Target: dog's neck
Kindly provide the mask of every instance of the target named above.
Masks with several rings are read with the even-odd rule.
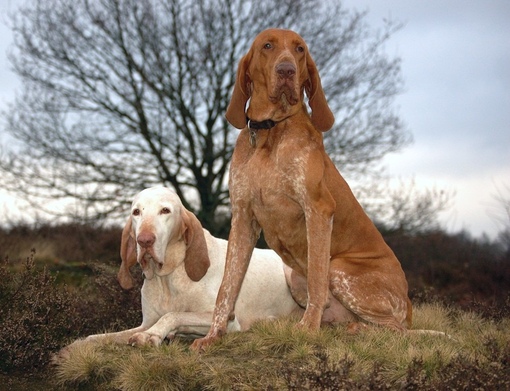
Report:
[[[277,122],[273,121],[274,120],[269,119],[262,121],[253,121],[246,117],[247,122],[247,126],[249,130],[250,140],[250,144],[252,147],[256,147],[256,143],[257,133],[258,130],[264,129],[268,130],[276,126]]]
[[[183,288],[189,285],[189,278],[186,273],[184,266],[184,260],[186,249],[186,244],[182,241],[177,241],[168,245],[166,250],[164,262],[161,264],[151,260],[148,265],[145,275],[144,285],[144,289],[156,292],[167,291],[166,298],[173,298],[179,294]]]

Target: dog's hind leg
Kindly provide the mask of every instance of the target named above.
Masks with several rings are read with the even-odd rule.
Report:
[[[407,320],[409,316],[409,301],[406,290],[400,291],[398,284],[392,284],[388,281],[386,274],[380,272],[376,269],[363,272],[363,268],[358,268],[358,273],[347,273],[344,268],[346,261],[342,259],[336,259],[332,261],[330,272],[330,288],[332,295],[349,310],[359,317],[363,321],[380,325],[400,331],[405,331],[407,324]],[[408,284],[404,284],[406,288]]]

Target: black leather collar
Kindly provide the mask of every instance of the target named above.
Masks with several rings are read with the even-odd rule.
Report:
[[[250,137],[250,144],[252,147],[256,147],[256,134],[258,130],[265,129],[269,130],[269,129],[273,128],[276,124],[276,122],[270,119],[265,120],[260,122],[251,120],[247,117],[246,119]]]
[[[249,129],[257,130],[264,129],[270,129],[276,125],[276,122],[270,119],[265,120],[259,122],[250,120],[247,116],[247,125]]]

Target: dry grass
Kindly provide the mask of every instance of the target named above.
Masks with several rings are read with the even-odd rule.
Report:
[[[453,338],[430,335],[400,334],[381,328],[370,328],[357,335],[348,335],[342,326],[321,329],[319,333],[309,334],[294,327],[295,319],[258,322],[249,332],[229,334],[201,356],[189,350],[189,341],[177,341],[159,348],[135,348],[110,344],[76,344],[70,349],[68,357],[59,361],[56,368],[59,384],[65,387],[86,386],[92,388],[130,390],[192,390],[315,389],[326,390],[341,386],[348,389],[406,389],[411,388],[432,389],[445,380],[445,367],[451,378],[456,372],[455,382],[464,381],[467,376],[462,375],[463,368],[477,368],[484,374],[497,369],[502,377],[497,385],[508,384],[508,358],[510,342],[509,320],[486,320],[472,313],[451,310],[438,304],[423,304],[415,310],[415,328],[443,330]]]

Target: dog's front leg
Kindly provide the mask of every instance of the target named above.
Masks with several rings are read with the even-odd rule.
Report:
[[[331,243],[331,238],[333,223],[333,214],[335,203],[327,191],[317,202],[309,207],[305,208],[306,226],[308,249],[307,282],[308,300],[305,312],[298,326],[304,328],[311,330],[319,330],[322,316],[327,303],[329,290],[329,274]]]
[[[167,336],[171,340],[175,335],[194,336],[202,336],[206,334],[210,327],[212,318],[212,312],[197,313],[193,312],[171,312],[162,316],[157,323],[147,330],[136,333],[131,336],[128,343],[133,346],[152,345],[158,347]],[[237,319],[233,319],[228,325],[228,331],[240,331],[240,325]]]
[[[202,351],[221,337],[226,333],[228,321],[234,319],[234,306],[241,288],[242,283],[247,270],[256,241],[260,233],[260,229],[255,221],[246,213],[233,213],[232,227],[229,237],[226,260],[224,275],[219,290],[213,315],[213,319],[208,334],[203,338],[195,340],[190,349],[197,351]]]

